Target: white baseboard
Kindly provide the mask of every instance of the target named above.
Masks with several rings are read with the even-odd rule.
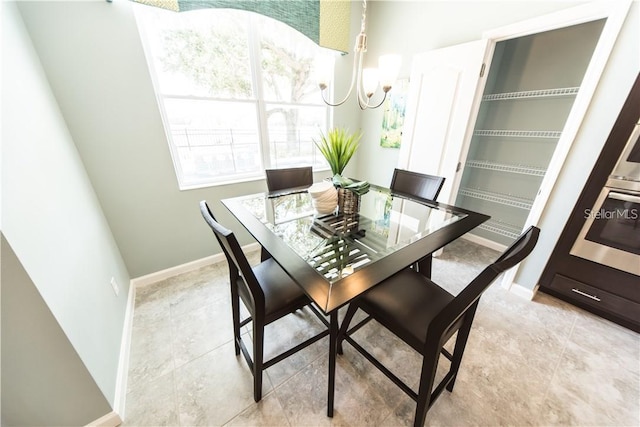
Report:
[[[144,286],[181,274],[188,272],[225,260],[224,254],[221,251],[220,253],[183,264],[152,273],[132,279],[132,283],[136,287]],[[248,252],[259,249],[260,247],[259,243],[255,242],[244,246],[242,248],[244,252]]]
[[[470,241],[497,251],[502,252],[506,250],[507,246],[476,235],[469,233],[466,234],[461,237],[466,240]]]
[[[136,288],[132,280],[130,282],[127,303],[123,328],[118,369],[118,374],[116,384],[116,390],[114,400],[114,411],[124,419],[126,410],[125,406],[126,402],[127,384],[129,365],[129,360],[132,332],[136,292]]]
[[[206,266],[224,260],[224,256],[223,252],[218,254],[203,258],[180,265],[172,267],[132,279],[131,282],[134,287],[140,287],[155,283],[162,280]]]
[[[223,252],[215,255],[203,258],[153,273],[130,280],[130,284],[122,336],[115,395],[114,400],[114,411],[89,424],[89,426],[94,426],[99,427],[103,426],[107,427],[120,425],[125,417],[125,410],[130,350],[135,304],[136,289],[180,274],[188,272],[225,260]],[[242,247],[244,252],[249,252],[261,249],[260,245],[256,242]]]
[[[122,424],[122,420],[119,415],[115,412],[111,412],[107,414],[88,424],[87,423],[87,427],[114,427],[118,426]]]
[[[537,292],[538,286],[536,286],[533,290],[517,283],[513,282],[508,290],[510,292],[520,297],[524,298],[528,300],[532,300]]]

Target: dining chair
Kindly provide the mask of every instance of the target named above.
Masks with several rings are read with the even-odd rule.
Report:
[[[410,196],[431,201],[435,201],[439,194],[445,181],[445,177],[431,175],[395,168],[390,186],[391,190]],[[429,277],[431,270],[432,254],[414,263],[412,267],[417,271],[421,270]]]
[[[284,168],[274,169],[265,169],[267,186],[269,192],[273,192],[291,188],[309,186],[313,184],[312,166],[305,166],[303,167]],[[272,256],[263,247],[261,250],[261,260],[264,261]]]
[[[307,166],[305,167],[284,168],[278,169],[265,169],[266,175],[267,187],[269,192],[282,190],[284,189],[305,186],[311,186],[313,183],[312,166]]]
[[[253,267],[249,263],[232,231],[228,230],[216,221],[207,203],[203,200],[199,203],[202,215],[214,234],[228,262],[235,352],[238,356],[241,351],[252,372],[254,380],[254,401],[259,402],[262,396],[262,371],[328,335],[328,322],[312,304],[310,300],[303,291],[272,258],[268,259]],[[307,306],[326,327],[318,334],[268,360],[264,360],[264,336],[265,327],[279,319]],[[241,333],[241,328],[252,321],[252,339],[253,343],[252,354],[246,348]],[[242,301],[250,315],[243,320],[240,319],[240,301]]]
[[[405,269],[374,287],[350,304],[338,334],[337,349],[338,354],[343,354],[343,340],[348,342],[417,403],[413,426],[423,426],[427,412],[445,387],[452,392],[480,297],[487,288],[501,273],[522,261],[535,248],[540,230],[532,225],[494,262],[488,266],[459,293],[454,296],[429,279],[410,268]],[[417,393],[353,339],[352,334],[373,319],[398,337],[422,356],[422,365]],[[450,361],[449,371],[434,389],[434,384],[440,353]],[[359,308],[369,315],[349,330],[349,324]],[[457,331],[453,355],[444,346]]]
[[[391,190],[427,200],[435,201],[439,194],[445,181],[445,177],[431,175],[395,168],[390,185]]]

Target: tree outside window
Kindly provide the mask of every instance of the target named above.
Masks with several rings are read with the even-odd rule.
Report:
[[[311,140],[320,132],[327,130],[328,112],[312,75],[312,64],[322,49],[302,34],[282,23],[255,13],[225,9],[207,9],[178,13],[141,6],[136,8],[150,67],[154,80],[181,189],[264,176],[264,168],[287,167],[302,165],[327,166]]]

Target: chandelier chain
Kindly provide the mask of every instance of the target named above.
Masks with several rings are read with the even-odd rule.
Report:
[[[364,33],[366,29],[366,16],[367,0],[363,0],[362,5],[363,9],[361,23],[361,32]]]

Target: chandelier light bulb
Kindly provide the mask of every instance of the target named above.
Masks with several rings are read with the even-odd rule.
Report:
[[[383,104],[399,73],[401,59],[400,55],[385,55],[379,58],[379,69],[362,69],[364,55],[367,50],[366,21],[367,1],[362,1],[363,9],[360,32],[356,38],[353,55],[353,67],[349,89],[345,97],[340,101],[333,103],[328,100],[325,93],[331,82],[333,73],[333,62],[322,61],[322,64],[317,64],[317,79],[323,101],[328,105],[334,107],[344,104],[355,90],[359,107],[363,110],[370,108],[377,108]],[[383,96],[380,102],[376,104],[370,102],[376,91],[379,84],[382,88]]]
[[[395,83],[397,79],[399,72],[402,60],[400,55],[392,54],[387,54],[379,57],[380,82],[380,86],[382,87],[383,91],[388,92]]]
[[[362,72],[362,84],[365,96],[368,98],[371,98],[375,92],[378,86],[379,78],[379,73],[377,69],[373,68],[365,68]]]
[[[316,80],[321,90],[323,90],[330,86],[332,82],[335,64],[335,60],[334,56],[330,55],[323,55],[317,58],[316,57],[314,68],[316,76]]]

